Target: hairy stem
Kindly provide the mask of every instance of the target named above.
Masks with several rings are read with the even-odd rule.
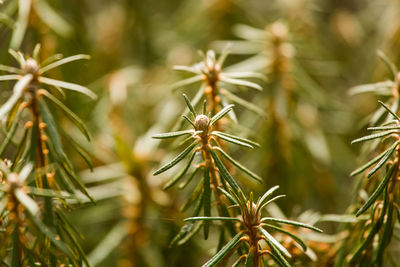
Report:
[[[44,125],[42,121],[38,104],[38,96],[36,93],[37,89],[38,89],[36,85],[32,85],[31,92],[31,99],[30,108],[32,116],[34,136],[36,140],[35,146],[36,148],[35,168],[36,178],[36,183],[38,188],[50,189],[50,183],[47,178],[43,171],[43,170],[47,165],[47,159],[48,149],[47,151],[44,137],[46,136],[43,130],[45,123]],[[54,214],[52,198],[50,197],[44,197],[44,223],[54,230],[55,226],[54,221]],[[55,266],[56,262],[55,257],[49,253],[50,265]],[[51,246],[50,242],[47,237],[46,241],[49,247]]]

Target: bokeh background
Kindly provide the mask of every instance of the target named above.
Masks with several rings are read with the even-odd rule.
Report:
[[[172,65],[192,65],[200,60],[197,50],[215,49],[218,54],[226,43],[231,43],[232,54],[227,60],[227,67],[261,71],[270,79],[260,82],[265,91],[260,94],[238,92],[244,97],[267,112],[266,118],[256,118],[243,109],[238,108],[239,120],[252,137],[264,145],[256,151],[232,151],[233,155],[265,179],[264,185],[245,183],[246,189],[260,193],[270,186],[278,184],[287,198],[279,201],[280,210],[286,217],[301,218],[344,213],[354,198],[355,179],[348,175],[363,159],[359,157],[360,146],[350,145],[350,141],[363,133],[367,116],[377,107],[376,96],[349,96],[348,89],[356,85],[384,80],[389,77],[388,70],[375,54],[379,48],[395,63],[399,63],[400,23],[400,2],[393,0],[282,0],[277,1],[255,0],[68,0],[41,0],[52,9],[38,5],[30,11],[28,29],[23,38],[20,50],[29,53],[38,42],[42,45],[42,59],[57,52],[66,56],[80,53],[89,54],[92,58],[89,62],[68,64],[53,72],[52,76],[88,86],[100,96],[94,103],[73,94],[68,94],[67,105],[86,122],[94,139],[89,145],[76,133],[76,137],[90,154],[96,167],[92,173],[79,157],[73,158],[80,176],[97,200],[97,204],[81,204],[70,211],[72,219],[84,236],[82,243],[93,266],[199,266],[215,252],[216,237],[205,240],[197,235],[181,247],[169,247],[170,242],[179,230],[186,215],[179,211],[187,193],[177,190],[161,191],[168,176],[152,177],[152,172],[164,158],[177,152],[173,145],[151,139],[152,134],[171,130],[185,107],[180,95],[185,92],[192,98],[195,91],[190,88],[172,91],[171,84],[188,76],[172,70]],[[7,52],[13,31],[13,21],[18,17],[17,1],[5,0],[0,6],[0,63],[15,65]],[[271,93],[281,90],[289,93],[286,113],[268,117],[268,106],[283,104]],[[287,47],[278,65],[273,43],[263,40],[263,33],[278,36]],[[331,245],[326,245],[316,266],[331,265]],[[336,224],[326,224],[327,236],[338,232]],[[1,85],[0,97],[4,98],[6,85]],[[61,121],[67,128],[69,121]]]

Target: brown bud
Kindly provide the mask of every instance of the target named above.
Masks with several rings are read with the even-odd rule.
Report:
[[[32,59],[33,58],[28,58],[22,66],[22,69],[24,73],[29,74],[27,73],[35,75],[38,71],[39,69],[39,65],[36,60]]]
[[[32,127],[33,126],[33,122],[31,121],[29,121],[25,123],[25,128],[27,128],[27,129]]]
[[[287,38],[288,33],[288,29],[286,25],[280,22],[276,22],[269,26],[269,30],[272,35],[276,38],[283,39]]]
[[[49,179],[53,179],[53,178],[55,174],[53,172],[51,173],[46,173],[46,178]]]
[[[206,86],[204,90],[204,94],[211,94],[212,93],[212,89],[211,86]]]
[[[207,132],[208,130],[209,122],[209,118],[205,115],[201,114],[201,115],[196,116],[194,124],[195,124],[195,126],[196,130],[200,130],[204,132]]]
[[[46,173],[46,178],[50,186],[52,187],[54,183],[54,179],[55,173],[53,172],[51,173]]]
[[[20,106],[20,110],[22,110],[29,106],[31,104],[28,102],[24,101]]]

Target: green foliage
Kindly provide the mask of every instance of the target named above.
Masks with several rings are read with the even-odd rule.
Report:
[[[294,0],[290,1],[228,0],[124,1],[0,0],[0,265],[9,266],[202,266],[377,266],[398,266],[399,201],[398,172],[400,77],[398,73],[400,35],[398,19],[399,6],[388,0],[376,1]],[[286,195],[276,195],[278,185]]]
[[[227,165],[218,155],[217,151],[230,163],[261,184],[263,180],[258,175],[249,170],[230,156],[223,148],[225,142],[252,149],[260,144],[241,137],[216,130],[221,128],[220,121],[228,114],[232,112],[233,104],[223,106],[219,111],[215,105],[221,96],[217,95],[220,88],[217,82],[228,82],[235,85],[245,85],[249,87],[258,88],[255,84],[230,78],[224,78],[224,74],[219,73],[221,61],[225,61],[226,53],[222,54],[217,62],[213,52],[209,50],[203,64],[198,64],[199,70],[194,67],[179,67],[177,68],[199,74],[175,84],[175,87],[185,86],[203,79],[206,83],[201,87],[200,92],[205,88],[204,95],[210,94],[211,104],[204,100],[203,113],[209,109],[211,115],[198,114],[194,106],[185,94],[183,96],[189,112],[189,116],[183,116],[194,129],[160,134],[152,137],[157,139],[178,138],[184,135],[190,135],[183,143],[193,141],[180,154],[154,172],[154,176],[163,173],[176,165],[185,158],[191,155],[184,168],[165,185],[164,189],[170,188],[185,176],[197,152],[201,153],[202,161],[194,169],[204,168],[204,176],[192,194],[182,210],[186,210],[189,204],[193,204],[197,200],[192,217],[185,219],[186,223],[172,242],[171,245],[184,243],[198,231],[199,227],[203,226],[205,240],[209,237],[210,221],[219,221],[224,222],[220,236],[224,236],[224,227],[228,228],[232,237],[218,253],[202,266],[215,266],[227,257],[241,242],[246,241],[248,249],[246,253],[240,256],[235,264],[239,264],[241,260],[245,260],[245,266],[264,266],[263,254],[268,254],[280,266],[290,266],[287,259],[292,257],[285,247],[278,242],[264,227],[281,233],[285,233],[299,243],[301,248],[306,248],[305,243],[294,234],[273,224],[280,223],[303,227],[317,231],[322,231],[315,227],[293,221],[268,217],[261,217],[261,210],[281,196],[268,199],[278,186],[269,190],[254,204],[252,194],[248,201],[239,185],[228,170]],[[214,198],[218,209],[219,217],[213,217],[211,213],[211,187],[214,192]],[[259,240],[265,240],[270,250],[261,250]],[[232,207],[240,207],[240,218],[236,217],[236,210],[228,211]],[[223,195],[233,203],[228,204],[222,200]],[[248,77],[237,72],[234,77]],[[197,216],[203,206],[204,216]],[[234,226],[232,222],[239,222],[241,227]],[[187,180],[191,181],[192,176]]]
[[[398,179],[399,161],[398,154],[399,136],[397,128],[400,122],[400,118],[397,114],[398,97],[396,91],[399,89],[393,84],[394,99],[392,103],[388,104],[378,101],[384,112],[375,112],[380,116],[373,116],[372,123],[382,123],[378,126],[368,128],[368,130],[378,133],[371,134],[357,139],[351,143],[361,143],[376,142],[373,145],[368,147],[368,153],[372,154],[376,151],[384,151],[365,164],[351,173],[352,176],[360,174],[367,171],[367,178],[372,180],[370,185],[364,185],[366,189],[361,187],[357,189],[361,191],[367,190],[371,192],[363,201],[357,201],[357,206],[361,206],[354,215],[358,217],[370,209],[370,221],[360,220],[356,220],[355,227],[360,230],[349,233],[347,237],[342,243],[342,248],[343,252],[338,256],[340,262],[344,260],[339,258],[348,253],[348,264],[360,264],[367,261],[375,265],[380,266],[384,265],[384,255],[388,246],[390,243],[395,226],[393,218],[398,218],[398,210],[393,208],[398,202],[398,187],[397,183]],[[394,68],[383,53],[378,53],[395,78]],[[351,246],[356,248],[350,252],[348,247],[355,235],[365,237],[361,239],[357,238],[357,245],[353,244]],[[364,90],[352,89],[353,93],[369,92],[369,90]],[[372,86],[378,91],[381,85],[379,83]],[[371,247],[374,242],[376,242],[377,246]],[[355,226],[346,225],[350,229]],[[391,109],[388,105],[392,105]]]
[[[250,199],[246,199],[241,192],[234,192],[232,189],[230,194],[223,189],[219,189],[234,205],[240,209],[240,218],[234,217],[191,217],[184,220],[187,221],[236,221],[240,222],[239,233],[235,236],[211,259],[202,266],[214,266],[220,262],[226,257],[231,254],[233,249],[242,242],[247,243],[249,250],[237,260],[246,260],[245,266],[260,266],[263,254],[269,254],[279,266],[291,266],[286,259],[293,257],[268,231],[277,231],[286,234],[298,243],[305,252],[306,246],[300,238],[276,225],[267,223],[277,223],[288,224],[313,230],[319,232],[323,232],[315,227],[305,224],[283,219],[279,219],[261,216],[262,209],[281,196],[270,198],[272,194],[279,186],[275,186],[268,191],[255,203],[250,195]],[[259,242],[264,239],[270,250],[263,250]]]
[[[13,266],[18,266],[30,264],[37,261],[51,265],[70,263],[76,265],[89,264],[77,236],[77,232],[63,214],[63,209],[69,206],[67,199],[77,198],[76,187],[90,199],[93,200],[75,173],[71,162],[64,149],[61,136],[64,132],[47,103],[50,102],[54,107],[63,112],[82,133],[90,141],[89,133],[81,119],[59,100],[54,92],[61,92],[61,96],[65,98],[64,89],[78,92],[95,99],[95,94],[85,87],[79,85],[45,77],[43,74],[61,65],[77,60],[90,58],[84,54],[65,58],[54,58],[43,64],[39,62],[40,45],[36,45],[32,57],[25,56],[21,53],[10,49],[10,53],[19,64],[19,68],[1,65],[2,70],[11,73],[0,77],[3,81],[16,80],[10,96],[0,109],[0,117],[3,122],[6,137],[1,145],[0,156],[5,157],[8,147],[12,145],[14,150],[13,161],[5,161],[2,171],[4,182],[3,196],[6,208],[1,213],[5,222],[5,236],[13,231],[13,239],[3,243],[3,251],[12,248],[12,256],[4,255],[4,261]],[[33,163],[34,169],[31,181],[27,179],[31,172],[32,166],[29,162]],[[83,153],[79,153],[86,161],[90,162],[87,156]],[[22,138],[12,139],[22,131]],[[72,141],[73,146],[82,152],[78,145]],[[21,122],[25,122],[24,127],[19,127]],[[66,134],[68,141],[74,140]],[[21,168],[20,174],[13,173]],[[38,201],[44,202],[39,206]],[[33,235],[29,239],[25,236]]]

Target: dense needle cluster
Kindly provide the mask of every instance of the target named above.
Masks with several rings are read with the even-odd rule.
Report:
[[[351,176],[366,173],[367,181],[359,183],[358,192],[359,196],[353,208],[356,218],[355,223],[346,225],[349,233],[342,243],[341,248],[345,253],[339,254],[338,263],[346,260],[351,264],[362,264],[370,263],[382,266],[386,255],[390,256],[391,252],[387,249],[391,241],[396,222],[400,217],[398,206],[400,201],[399,194],[399,168],[400,118],[398,114],[399,94],[399,86],[397,81],[387,81],[374,84],[356,86],[350,90],[352,94],[373,93],[379,96],[391,96],[386,104],[379,100],[380,107],[371,118],[369,131],[373,133],[357,139],[351,143],[363,143],[368,152],[373,158],[352,172]],[[398,79],[398,74],[394,66],[381,51],[377,53],[388,67],[392,74],[393,79]],[[347,255],[345,259],[342,255]]]
[[[4,248],[11,247],[13,252],[11,258],[7,256],[4,262],[10,262],[12,266],[34,265],[35,262],[42,262],[54,266],[68,262],[74,264],[88,263],[78,239],[80,235],[70,223],[64,214],[65,207],[70,207],[67,200],[71,198],[78,199],[76,188],[85,194],[88,199],[92,200],[85,187],[75,173],[71,162],[64,150],[63,141],[68,142],[82,157],[91,167],[91,164],[86,152],[71,136],[65,132],[57,120],[54,111],[48,106],[48,102],[64,114],[82,133],[90,141],[89,132],[79,117],[75,114],[63,103],[66,95],[63,89],[82,93],[93,99],[97,96],[87,88],[83,86],[46,77],[47,72],[66,63],[82,59],[88,59],[88,55],[80,55],[64,58],[58,54],[49,58],[42,62],[39,61],[40,45],[36,45],[31,57],[10,49],[10,53],[19,64],[19,68],[4,65],[0,65],[0,70],[10,73],[0,76],[0,81],[16,81],[9,98],[0,108],[0,116],[5,132],[5,137],[0,146],[0,155],[5,161],[1,164],[2,183],[2,207],[0,211],[2,220],[2,226],[7,229],[4,234],[8,235],[13,232],[11,240],[3,243]],[[15,149],[8,150],[12,145]]]
[[[231,238],[211,260],[204,264],[204,266],[215,266],[230,255],[236,247],[242,254],[233,266],[237,266],[243,260],[246,266],[263,266],[264,262],[263,255],[268,254],[273,261],[280,266],[291,266],[288,260],[292,257],[286,248],[273,237],[268,231],[283,233],[293,238],[303,250],[307,249],[305,243],[297,236],[274,224],[278,223],[289,224],[307,228],[317,231],[321,231],[312,226],[288,220],[261,216],[262,209],[281,196],[270,198],[273,193],[278,187],[271,188],[255,203],[251,194],[248,201],[239,185],[230,173],[227,163],[231,164],[262,184],[262,179],[256,174],[249,170],[230,156],[225,150],[224,145],[220,142],[226,142],[249,148],[259,147],[259,144],[248,139],[220,131],[216,124],[226,115],[232,111],[233,105],[225,105],[217,113],[215,104],[208,105],[204,100],[202,114],[197,113],[191,101],[184,95],[185,101],[189,111],[189,116],[183,115],[184,119],[191,125],[192,129],[166,133],[153,136],[153,138],[162,139],[174,138],[182,136],[189,136],[180,143],[192,142],[176,157],[154,172],[154,176],[160,174],[175,166],[185,158],[189,158],[182,170],[165,185],[163,189],[167,189],[178,183],[186,174],[190,168],[197,154],[201,154],[201,161],[195,165],[194,170],[188,177],[186,181],[180,184],[180,188],[186,187],[195,176],[199,169],[203,169],[202,178],[181,210],[186,210],[190,204],[195,203],[191,218],[184,219],[186,223],[171,243],[181,245],[191,238],[199,229],[203,226],[205,238],[208,237],[210,221],[221,221],[220,244],[226,242],[224,232],[226,227]],[[199,75],[179,83],[179,85],[192,83],[203,79],[206,97],[213,88],[218,88],[216,77],[220,77],[219,67],[214,59],[213,54],[209,52],[205,63],[206,69]],[[217,207],[218,216],[212,216],[211,211],[213,206]],[[267,243],[267,249],[261,249],[261,239]],[[214,199],[210,193],[214,191]],[[203,216],[199,216],[203,208]],[[187,66],[181,69],[189,70]],[[244,254],[242,248],[247,248]],[[212,93],[209,99],[214,97]],[[196,69],[191,69],[194,73]]]

